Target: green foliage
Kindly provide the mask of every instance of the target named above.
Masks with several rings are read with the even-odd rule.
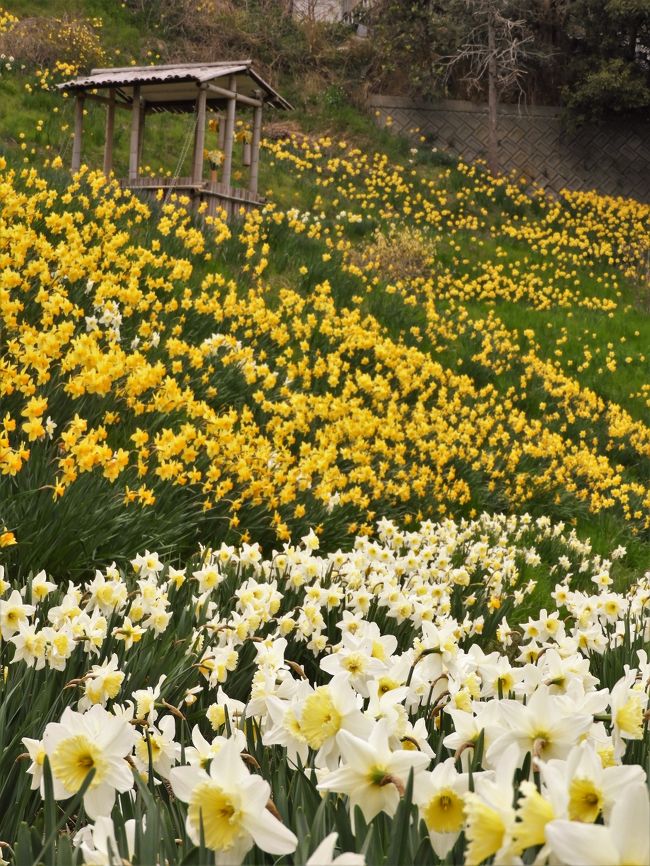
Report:
[[[647,60],[650,49],[650,4],[645,0],[570,0],[560,3],[537,0],[484,0],[479,7],[524,23],[532,39],[525,47],[526,58],[520,83],[528,99],[552,105],[562,98],[573,117],[578,120],[633,113],[650,106],[650,67]],[[467,0],[448,0],[402,3],[397,0],[378,0],[370,12],[375,53],[373,70],[378,86],[392,89],[408,89],[427,98],[446,95],[461,98],[472,97],[467,63],[460,63],[447,78],[443,74],[444,65],[465,43],[474,41],[477,25],[476,2]],[[497,44],[496,56],[499,63],[504,55]],[[508,94],[501,93],[501,100],[508,101]]]
[[[579,120],[590,119],[601,119],[610,115],[625,114],[650,106],[650,85],[634,64],[625,61],[621,58],[611,58],[602,62],[595,70],[586,72],[583,78],[573,87],[566,87],[563,92],[565,103],[570,112]]]

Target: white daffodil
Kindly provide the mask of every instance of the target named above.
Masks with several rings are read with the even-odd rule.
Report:
[[[0,631],[3,640],[8,641],[19,629],[21,623],[27,623],[29,618],[34,614],[36,608],[32,605],[28,604],[24,604],[21,596],[19,590],[14,590],[7,600],[0,600]]]
[[[172,768],[169,781],[177,798],[188,804],[186,830],[191,840],[198,846],[202,834],[206,846],[215,852],[216,866],[239,866],[246,854],[254,844],[262,850],[275,855],[289,854],[296,849],[297,837],[266,809],[270,793],[270,785],[257,775],[251,775],[241,758],[237,744],[228,740],[211,763],[209,772],[196,765]]]
[[[444,859],[455,844],[464,824],[464,797],[468,790],[468,774],[456,772],[454,759],[450,758],[436,766],[432,772],[424,771],[415,777],[413,798],[419,809],[419,813],[427,828],[433,849],[439,858]]]
[[[146,720],[149,725],[153,725],[157,716],[156,705],[161,693],[162,686],[167,676],[163,674],[160,677],[156,686],[133,691],[132,696],[136,703],[135,713],[137,718],[141,720]]]
[[[588,741],[572,749],[565,761],[552,760],[545,764],[540,761],[540,770],[545,784],[549,791],[561,791],[566,804],[565,808],[566,816],[572,821],[587,823],[594,823],[602,813],[607,822],[615,803],[627,787],[642,784],[645,779],[645,771],[639,765],[619,765],[604,767],[594,745]]]
[[[546,827],[546,837],[553,854],[567,866],[646,866],[650,861],[650,798],[647,785],[629,785],[622,790],[612,809],[610,819],[606,826],[586,824],[574,821],[558,820],[550,822]]]
[[[471,762],[474,746],[483,732],[484,755],[488,747],[503,729],[500,725],[500,706],[502,702],[497,700],[493,700],[485,703],[475,702],[472,706],[473,712],[468,712],[450,707],[445,707],[445,712],[451,716],[454,728],[454,732],[446,736],[443,741],[443,745],[452,752],[461,751],[461,764],[465,770]]]
[[[369,737],[363,739],[343,730],[337,734],[337,741],[341,754],[341,766],[333,771],[317,786],[319,790],[348,794],[352,817],[356,806],[360,807],[367,822],[381,811],[393,816],[399,803],[401,791],[405,787],[411,769],[416,774],[429,764],[429,757],[417,751],[403,749],[391,751],[389,744],[389,731],[385,720],[381,720],[374,727]]]
[[[43,766],[45,755],[45,749],[42,740],[38,740],[29,738],[23,738],[22,741],[27,749],[31,763],[27,771],[32,776],[31,789],[34,790],[40,788],[43,772]]]
[[[339,747],[337,737],[339,731],[344,730],[361,737],[367,737],[372,728],[372,721],[362,714],[359,708],[361,698],[351,688],[345,675],[338,674],[327,685],[316,687],[296,708],[296,714],[302,735],[310,747],[317,751],[316,762],[318,766],[326,765],[331,768],[335,767],[339,754]]]
[[[296,713],[295,705],[299,705],[306,697],[312,693],[307,683],[301,683],[292,701],[283,701],[273,696],[267,697],[267,728],[264,733],[263,738],[264,745],[280,745],[285,747],[287,760],[296,765],[298,758],[304,765],[308,759],[309,748]]]
[[[87,676],[84,686],[84,694],[78,703],[78,710],[83,711],[96,703],[105,706],[108,700],[114,698],[119,694],[125,674],[118,669],[118,660],[117,655],[113,654],[110,660],[106,660],[102,665],[93,665]]]
[[[144,554],[138,554],[131,562],[134,572],[144,579],[157,576],[159,572],[163,570],[164,564],[160,561],[159,556],[156,552],[151,553],[146,549]]]
[[[232,728],[237,726],[245,711],[245,704],[240,701],[231,698],[223,692],[222,688],[218,687],[216,692],[215,701],[206,708],[206,715],[210,724],[214,731],[217,731],[225,725],[227,714]]]
[[[625,741],[630,740],[643,739],[643,724],[644,712],[648,704],[648,694],[643,689],[642,685],[636,682],[636,670],[630,670],[615,684],[611,692],[610,701],[612,720],[612,735],[616,759],[620,760],[625,752],[627,745]]]
[[[516,822],[512,831],[513,851],[518,854],[523,853],[526,849],[546,844],[545,829],[549,822],[564,815],[566,811],[566,798],[562,792],[557,792],[555,797],[551,796],[553,789],[544,788],[541,793],[533,782],[523,780],[519,786],[520,796],[517,805]],[[540,862],[544,862],[547,849],[543,847],[539,857]]]
[[[338,834],[335,831],[324,838],[314,851],[307,861],[305,866],[365,866],[365,857],[361,854],[350,852],[346,852],[334,857],[334,853]]]
[[[355,690],[364,697],[369,697],[367,682],[376,677],[386,670],[386,664],[373,656],[373,641],[369,638],[364,638],[360,640],[347,636],[345,643],[338,651],[324,657],[320,663],[321,669],[329,674],[345,676]]]
[[[12,665],[22,661],[29,666],[34,666],[36,670],[40,670],[46,665],[48,644],[45,630],[38,630],[35,625],[27,621],[20,621],[18,629],[18,633],[13,635],[9,640],[15,646]]]
[[[135,751],[135,764],[142,773],[148,773],[150,757],[153,770],[164,778],[168,778],[172,767],[180,759],[181,747],[174,739],[176,730],[176,726],[173,716],[167,715],[160,718],[155,726],[149,726],[137,741]]]
[[[513,777],[519,758],[518,747],[512,743],[503,754],[492,778],[485,773],[476,777],[475,792],[465,794],[466,835],[467,843],[465,858],[466,866],[477,866],[489,857],[494,857],[499,866],[506,866],[516,861],[517,855],[514,837],[515,829],[515,811],[512,805],[513,799]]]
[[[246,738],[242,730],[237,729],[233,730],[231,737],[217,736],[210,742],[203,736],[199,729],[198,725],[195,725],[191,733],[193,746],[187,747],[185,751],[185,757],[188,763],[194,765],[198,765],[207,770],[211,762],[218,754],[225,743],[232,741],[236,744],[240,753],[246,748]]]
[[[529,699],[526,705],[514,700],[504,700],[497,703],[502,722],[506,729],[501,735],[497,737],[487,751],[487,759],[490,766],[496,766],[504,752],[513,744],[517,744],[520,765],[528,751],[535,757],[546,760],[553,758],[564,758],[592,724],[592,716],[572,711],[561,695],[550,695],[548,686],[540,685]]]
[[[83,798],[85,811],[92,818],[110,813],[115,800],[115,793],[128,791],[133,785],[132,771],[124,759],[131,754],[138,735],[124,718],[119,718],[108,712],[99,705],[94,705],[85,713],[77,713],[67,707],[60,721],[46,725],[43,737],[43,745],[51,766],[55,799],[66,799],[77,793],[91,770],[96,772]]]
[[[42,570],[35,575],[31,582],[31,596],[34,601],[38,603],[48,596],[53,591],[57,588],[56,583],[47,580],[46,574],[44,570]]]
[[[124,829],[128,851],[120,852],[113,823],[110,817],[101,816],[96,819],[94,825],[84,827],[74,836],[73,845],[82,852],[84,866],[113,866],[117,863],[126,861],[120,859],[120,853],[127,857],[132,859],[135,849],[135,819],[129,819],[124,824]]]

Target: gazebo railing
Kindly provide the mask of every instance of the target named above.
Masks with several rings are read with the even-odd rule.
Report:
[[[190,198],[194,207],[198,208],[203,202],[208,204],[203,214],[212,216],[223,210],[227,219],[263,206],[266,202],[263,198],[249,190],[214,181],[193,182],[191,177],[140,177],[133,179],[123,179],[121,183],[123,187],[154,196],[161,190],[165,197],[173,195],[186,196]]]

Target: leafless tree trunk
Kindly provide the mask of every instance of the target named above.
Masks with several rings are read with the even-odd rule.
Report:
[[[498,75],[494,10],[490,8],[487,21],[488,54],[488,165],[492,174],[497,174],[499,170],[498,139],[498,86],[497,79]]]
[[[447,79],[458,66],[463,72],[463,79],[473,91],[484,94],[487,83],[488,109],[487,160],[490,171],[497,174],[500,168],[498,133],[498,105],[500,97],[507,91],[518,90],[523,93],[521,80],[525,74],[525,64],[529,44],[533,38],[527,29],[525,21],[510,18],[505,10],[507,4],[502,0],[460,0],[462,10],[470,23],[464,41],[453,55],[442,59]]]

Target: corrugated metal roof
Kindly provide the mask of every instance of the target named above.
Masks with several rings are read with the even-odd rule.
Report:
[[[267,94],[268,101],[277,107],[291,109],[291,105],[252,69],[250,60],[207,63],[174,64],[162,66],[124,67],[93,69],[89,75],[75,78],[58,85],[59,89],[69,91],[109,88],[130,89],[137,85],[171,85],[192,82],[202,84],[233,75],[247,76]],[[172,86],[167,94],[156,93],[158,100],[164,102],[167,98],[172,102],[175,96]]]

